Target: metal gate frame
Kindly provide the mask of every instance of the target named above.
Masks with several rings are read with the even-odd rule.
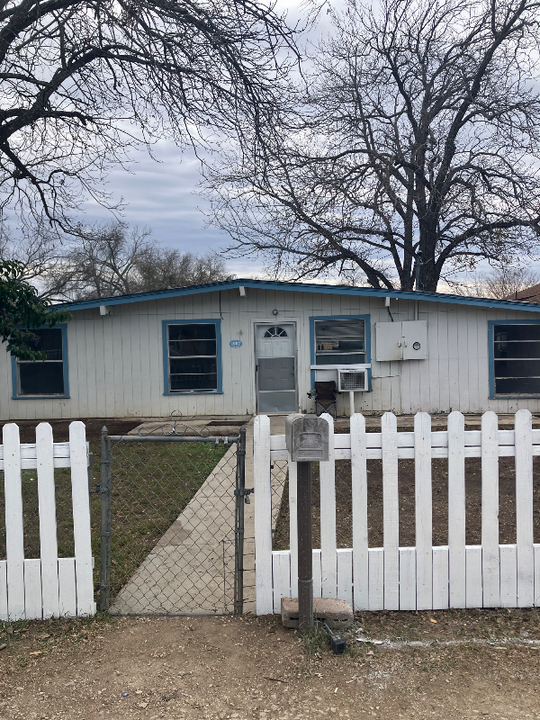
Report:
[[[109,436],[105,425],[101,432],[101,483],[93,492],[100,493],[101,505],[101,528],[100,581],[98,587],[100,595],[99,602],[100,611],[105,612],[109,610],[110,600],[111,545],[112,519],[111,496],[111,443],[117,441],[133,443],[211,443],[218,444],[222,442],[229,444],[236,443],[237,447],[236,480],[234,493],[235,499],[235,550],[233,615],[243,614],[244,592],[244,506],[252,489],[246,490],[245,485],[246,427],[241,426],[238,437],[168,435],[164,436],[138,435]]]

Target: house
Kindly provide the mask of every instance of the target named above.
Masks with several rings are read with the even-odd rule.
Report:
[[[520,301],[532,303],[540,303],[540,283],[520,291],[517,291],[514,293],[508,299],[520,300]]]
[[[28,362],[1,355],[0,415],[3,420],[102,417],[167,417],[173,410],[185,415],[235,415],[313,411],[314,405],[307,395],[316,380],[335,380],[343,391],[338,398],[338,413],[349,414],[352,397],[356,411],[370,413],[390,410],[399,413],[464,411],[478,413],[489,409],[505,414],[526,406],[533,412],[540,412],[540,305],[525,302],[316,284],[238,279],[219,283],[67,304],[72,316],[71,322],[36,332],[38,342],[47,355],[46,361]]]

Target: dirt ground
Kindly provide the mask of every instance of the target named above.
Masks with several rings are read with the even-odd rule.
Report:
[[[58,621],[3,626],[0,639],[0,719],[5,720],[89,720],[139,718],[146,720],[307,720],[324,717],[422,720],[435,717],[451,720],[540,718],[540,615],[536,610],[510,611],[505,610],[434,613],[369,613],[357,618],[367,636],[374,640],[391,638],[402,643],[398,645],[348,642],[354,646],[342,656],[334,656],[313,637],[309,652],[295,631],[285,630],[276,618],[232,618],[228,617],[99,619],[88,621]]]
[[[106,425],[109,435],[120,435],[125,434],[136,427],[141,424],[141,420],[120,420],[93,418],[89,419],[83,418],[86,428],[86,437],[89,442],[98,442],[101,437],[101,429]],[[20,436],[21,443],[35,443],[35,427],[41,421],[31,420],[19,420],[15,422],[19,426]],[[67,442],[69,438],[69,426],[72,420],[49,420],[53,430],[53,437],[55,442]],[[0,428],[2,428],[5,423],[0,423]]]

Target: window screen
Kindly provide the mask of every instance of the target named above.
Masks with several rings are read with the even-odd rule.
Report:
[[[218,376],[217,335],[215,323],[191,323],[187,324],[171,324],[167,326],[168,344],[169,392],[210,392],[218,390]]]
[[[315,321],[315,365],[345,365],[366,363],[365,320],[353,318],[349,319],[328,319]]]
[[[540,394],[540,324],[496,324],[494,328],[493,338],[494,342],[494,374],[495,394],[500,395]]]
[[[17,396],[65,396],[65,384],[62,328],[47,329],[32,330],[33,340],[29,343],[35,350],[45,353],[46,359],[42,361],[30,361],[16,360],[17,386]]]

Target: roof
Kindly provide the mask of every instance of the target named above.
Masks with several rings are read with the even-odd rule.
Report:
[[[337,295],[351,295],[359,297],[376,297],[440,303],[536,312],[540,312],[540,305],[518,300],[502,300],[452,295],[448,294],[355,287],[339,285],[274,281],[273,280],[237,279],[199,285],[112,297],[66,303],[54,307],[73,311],[96,308],[102,306],[112,306],[133,303],[152,301],[169,298],[231,290],[239,288],[322,294]]]
[[[508,299],[517,300],[524,302],[535,303],[540,303],[540,283],[532,286],[521,291],[515,293],[508,297]]]

